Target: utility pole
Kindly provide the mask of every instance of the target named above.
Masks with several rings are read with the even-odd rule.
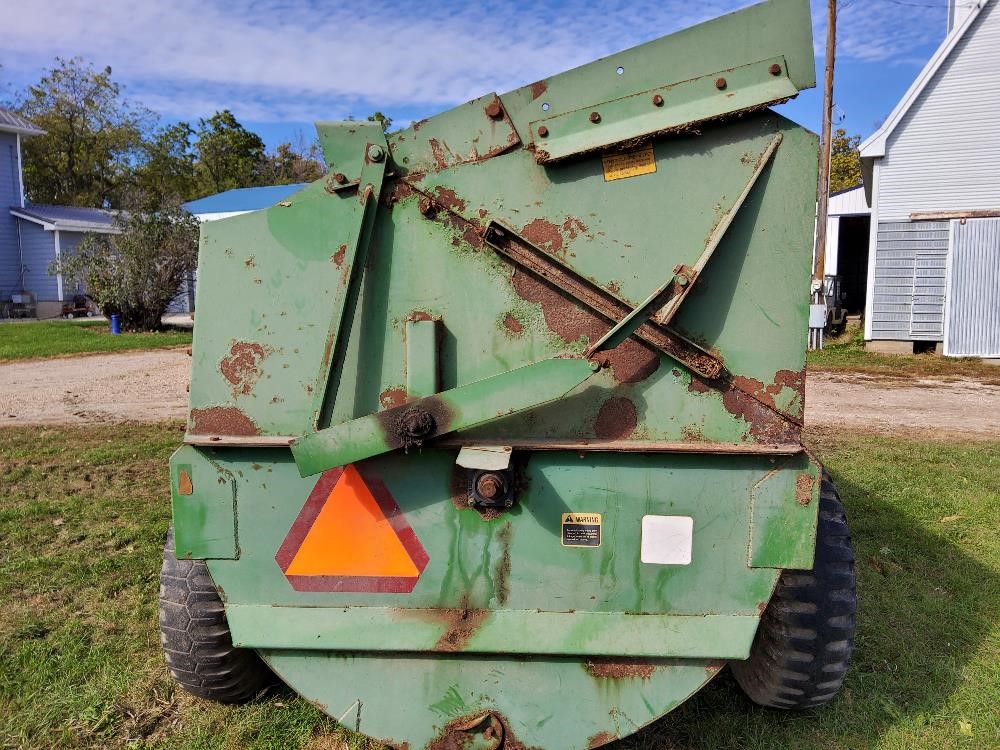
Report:
[[[817,190],[817,218],[813,276],[813,305],[825,305],[825,263],[830,176],[830,165],[832,141],[832,123],[837,11],[836,0],[828,0],[828,23],[824,88],[824,95],[819,162],[819,172]],[[810,348],[817,349],[822,348],[823,332],[825,325],[825,308],[824,310],[824,326],[817,328],[813,327],[814,320],[810,320]]]

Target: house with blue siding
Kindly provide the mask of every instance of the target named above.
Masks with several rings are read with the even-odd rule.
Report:
[[[12,112],[0,108],[0,305],[4,311],[29,311],[40,318],[59,317],[64,303],[80,291],[70,287],[60,275],[48,275],[49,265],[64,253],[73,252],[88,232],[103,233],[117,233],[113,212],[92,208],[57,206],[26,203],[22,167],[22,139],[45,133],[29,121]]]
[[[947,37],[879,130],[860,146],[865,191],[871,209],[865,315],[866,346],[876,351],[906,353],[933,347],[947,355],[1000,358],[1000,306],[997,291],[1000,286],[1000,0],[950,0]]]

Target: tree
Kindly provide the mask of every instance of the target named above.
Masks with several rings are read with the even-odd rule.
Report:
[[[379,122],[382,126],[383,131],[387,132],[392,123],[392,119],[379,111],[377,111],[367,117],[367,120],[373,122]]]
[[[192,146],[194,131],[187,123],[182,122],[157,130],[150,139],[143,143],[142,160],[135,170],[134,182],[138,197],[136,201],[138,207],[147,210],[155,210],[163,206],[174,205],[195,196],[197,189],[197,174],[195,156]]]
[[[258,135],[245,129],[228,109],[199,121],[194,147],[198,162],[199,186],[201,195],[256,185],[260,166],[265,159],[265,144]]]
[[[106,315],[119,314],[124,329],[135,331],[155,330],[161,328],[161,319],[170,303],[177,295],[183,282],[196,265],[199,229],[198,220],[178,207],[172,207],[157,211],[136,211],[120,213],[116,222],[120,234],[111,235],[88,233],[75,252],[64,254],[49,267],[49,274],[62,273],[64,278],[80,284]]]
[[[33,202],[115,207],[120,205],[123,190],[129,181],[132,166],[142,150],[143,133],[152,123],[154,115],[144,108],[132,105],[123,98],[121,87],[111,79],[111,67],[96,70],[80,58],[66,59],[56,58],[56,66],[47,71],[38,83],[29,87],[17,106],[19,112],[45,131],[45,135],[24,139],[23,175],[27,194]]]
[[[296,139],[296,145],[286,142],[279,144],[273,153],[267,155],[259,170],[259,182],[264,185],[301,183],[314,181],[326,174],[326,168],[318,140],[306,145],[304,136],[299,132]]]
[[[831,146],[830,192],[836,192],[857,186],[862,183],[861,165],[859,150],[861,139],[859,135],[849,136],[844,128],[839,128],[834,133]]]

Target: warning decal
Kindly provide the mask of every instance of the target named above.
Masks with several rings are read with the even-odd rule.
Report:
[[[599,547],[601,543],[601,531],[602,519],[601,514],[589,513],[566,513],[562,515],[561,530],[561,540],[562,546],[571,547]]]
[[[607,154],[602,157],[604,176],[605,182],[657,172],[655,159],[652,144],[645,147],[630,151]]]
[[[363,476],[352,464],[325,472],[318,481],[277,553],[275,560],[295,590],[317,592],[410,593],[429,561],[429,557],[385,485],[375,477]]]

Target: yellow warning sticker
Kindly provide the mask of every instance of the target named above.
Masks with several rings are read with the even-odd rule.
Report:
[[[605,181],[611,181],[657,172],[652,144],[641,148],[629,151],[607,154],[602,157],[604,176]]]
[[[562,517],[561,530],[561,542],[564,547],[599,547],[601,543],[601,536],[602,518],[601,514],[591,513],[563,513]]]

